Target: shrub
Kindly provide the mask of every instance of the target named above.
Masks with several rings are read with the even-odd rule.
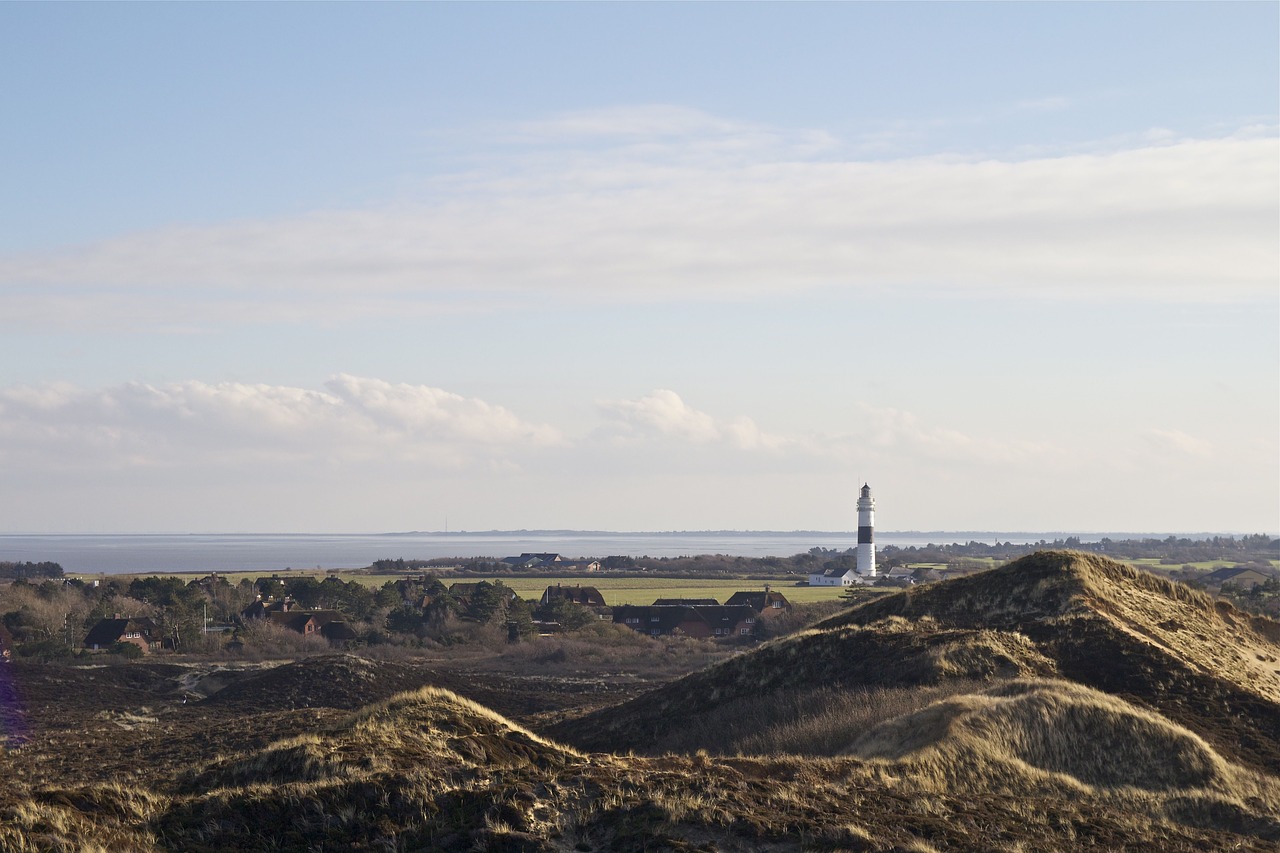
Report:
[[[145,654],[142,648],[136,644],[122,641],[118,641],[109,648],[110,652],[123,658],[132,660],[142,658]]]

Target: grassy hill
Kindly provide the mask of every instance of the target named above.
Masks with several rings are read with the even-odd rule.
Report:
[[[994,571],[881,597],[823,621],[809,631],[784,638],[625,703],[551,728],[548,734],[583,748],[658,752],[674,748],[735,752],[747,746],[746,735],[801,723],[834,702],[833,693],[883,697],[883,719],[911,709],[913,694],[929,698],[970,688],[971,683],[1030,676],[1061,678],[1108,692],[1157,711],[1196,732],[1235,759],[1263,767],[1280,767],[1280,656],[1275,623],[1243,614],[1200,593],[1095,555],[1070,552],[1038,552]],[[874,713],[863,713],[860,724],[879,722]]]

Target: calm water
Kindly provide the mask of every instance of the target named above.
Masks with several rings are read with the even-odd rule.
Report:
[[[427,559],[441,557],[503,557],[528,552],[556,552],[568,557],[643,556],[677,556],[715,553],[751,557],[795,555],[816,546],[842,549],[855,546],[857,536],[851,532],[706,532],[642,533],[522,531],[518,532],[367,534],[320,535],[294,534],[0,535],[0,561],[56,561],[68,572],[265,571],[317,568],[360,568],[382,558]],[[1028,543],[1063,537],[1062,533],[877,533],[877,544],[902,546],[971,541]]]

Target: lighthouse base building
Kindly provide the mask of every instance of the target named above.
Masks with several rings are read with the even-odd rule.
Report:
[[[857,502],[858,524],[856,555],[856,569],[834,569],[820,573],[809,574],[809,586],[849,586],[874,583],[878,576],[875,561],[874,540],[873,536],[875,500],[872,496],[868,485],[864,483]]]

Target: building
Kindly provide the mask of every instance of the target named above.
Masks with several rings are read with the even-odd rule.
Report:
[[[809,574],[809,586],[839,586],[848,587],[862,582],[854,569],[850,568],[834,568],[821,572]]]
[[[601,570],[601,563],[597,560],[592,559],[571,561],[562,559],[556,568],[563,571],[574,572],[584,572],[593,573]]]
[[[868,485],[864,483],[857,502],[858,520],[858,529],[856,571],[861,578],[874,579],[877,575],[873,537],[875,500],[872,496]]]
[[[1251,589],[1256,586],[1263,585],[1277,577],[1259,569],[1246,566],[1229,567],[1224,567],[1197,578],[1198,582],[1206,586],[1217,587],[1230,583],[1242,589]]]
[[[749,606],[763,618],[775,618],[790,609],[790,603],[782,593],[773,591],[766,585],[763,591],[742,591],[734,593],[726,602],[726,606]]]
[[[242,610],[240,614],[242,621],[247,621],[253,619],[263,619],[274,613],[286,613],[298,609],[295,601],[287,595],[281,599],[270,597],[264,600],[260,594],[255,601]]]
[[[595,586],[563,586],[558,584],[546,588],[539,601],[539,606],[552,606],[562,601],[566,601],[590,608],[604,608],[608,606],[602,594]]]
[[[346,616],[337,611],[327,610],[304,610],[295,609],[288,611],[277,611],[266,614],[267,621],[305,636],[318,634],[333,643],[338,643],[356,639],[357,635],[355,631],[346,620]]]
[[[560,568],[563,561],[561,555],[553,553],[532,553],[526,552],[517,557],[508,557],[500,560],[513,568],[524,569],[535,569]]]
[[[749,606],[706,605],[702,606],[679,606],[655,605],[651,606],[623,605],[613,608],[613,622],[650,636],[683,636],[702,639],[741,637],[750,637],[753,633],[759,615]]]
[[[856,552],[856,563],[854,568],[845,568],[839,567],[809,574],[809,586],[852,586],[856,584],[872,584],[878,576],[875,563],[874,538],[874,518],[875,500],[872,496],[868,485],[864,483],[857,503],[858,527]]]
[[[114,618],[99,620],[90,630],[83,643],[84,648],[91,651],[100,651],[109,649],[117,643],[126,643],[135,645],[145,653],[152,651],[160,642],[159,632],[155,623],[149,618],[123,618],[116,614]]]

